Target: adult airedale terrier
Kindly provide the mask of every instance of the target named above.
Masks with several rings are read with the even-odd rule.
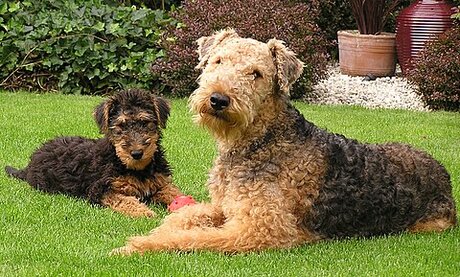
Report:
[[[9,166],[4,169],[9,175],[26,181],[33,187],[39,190],[50,193],[60,193],[87,199],[91,203],[109,207],[116,211],[134,217],[143,216],[154,217],[154,212],[146,205],[151,202],[155,202],[167,204],[171,203],[181,192],[172,182],[171,171],[161,146],[162,129],[165,128],[170,109],[168,104],[165,100],[146,91],[132,89],[118,93],[96,107],[94,115],[97,124],[104,137],[99,139],[90,139],[79,137],[59,137],[46,143],[32,154],[30,162],[25,169],[18,170]]]
[[[309,242],[327,239],[376,236],[407,231],[411,232],[442,231],[455,225],[457,218],[449,175],[443,166],[427,154],[403,144],[391,143],[378,145],[361,143],[321,129],[305,119],[288,101],[289,88],[302,73],[303,64],[279,40],[273,39],[266,43],[240,37],[232,30],[224,30],[198,40],[201,75],[199,79],[199,88],[191,95],[190,106],[197,122],[207,127],[217,141],[219,154],[210,173],[208,185],[212,202],[186,207],[166,217],[162,225],[152,231],[150,235],[130,238],[126,246],[113,250],[113,254],[166,250],[186,250],[204,249],[230,253],[275,248],[286,248]]]

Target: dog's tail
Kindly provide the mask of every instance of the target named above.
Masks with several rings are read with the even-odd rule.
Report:
[[[5,171],[9,176],[17,178],[25,181],[26,179],[26,174],[25,170],[19,170],[10,166],[6,166],[5,169]]]

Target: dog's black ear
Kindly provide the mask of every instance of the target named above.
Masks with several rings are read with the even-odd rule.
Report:
[[[225,40],[231,38],[239,37],[237,33],[232,28],[228,28],[223,30],[215,32],[212,36],[206,36],[202,37],[197,40],[198,48],[197,52],[199,56],[199,64],[194,68],[199,69],[203,69],[206,65],[210,55],[211,50],[220,44]]]
[[[112,99],[108,99],[102,103],[97,106],[94,110],[93,115],[101,133],[106,134],[108,133],[109,123],[109,116],[110,110],[113,104],[113,100]]]
[[[159,126],[162,128],[166,128],[166,123],[168,118],[170,114],[170,106],[168,102],[164,99],[160,97],[154,96],[153,97],[152,95],[154,104],[156,116],[157,116]]]
[[[298,59],[293,51],[289,50],[284,44],[284,42],[276,39],[270,39],[267,44],[272,53],[274,64],[276,69],[276,73],[275,78],[280,91],[288,95],[291,85],[299,78],[303,71],[303,62]]]

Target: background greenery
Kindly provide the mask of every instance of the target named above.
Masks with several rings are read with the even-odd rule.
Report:
[[[420,53],[419,61],[415,64],[415,68],[408,75],[407,79],[418,88],[418,92],[422,100],[426,103],[433,109],[438,109],[454,111],[460,111],[460,21],[457,19],[453,27],[440,36],[438,40],[434,40],[427,43],[425,48]]]
[[[274,37],[285,41],[305,64],[304,72],[291,90],[291,98],[299,98],[311,94],[313,85],[326,76],[328,65],[337,61],[337,31],[345,29],[356,29],[355,19],[352,15],[349,0],[187,0],[1,0],[0,5],[0,88],[14,90],[20,89],[48,91],[57,91],[68,94],[106,95],[120,88],[140,87],[151,89],[172,97],[188,96],[197,86],[196,82],[199,72],[193,68],[197,65],[196,38],[209,35],[214,31],[228,27],[236,29],[241,36],[265,41]],[[426,67],[423,61],[429,60],[428,71],[420,70],[421,80],[412,82],[424,101],[434,109],[458,110],[460,101],[457,84],[460,77],[457,54],[460,44],[458,36],[451,36],[441,44],[453,44],[452,51],[438,51],[428,50],[420,67]],[[397,13],[417,0],[384,0],[385,5],[397,4],[385,26],[384,31],[394,32]],[[460,5],[460,0],[453,0],[454,5]],[[455,18],[460,18],[458,9]]]
[[[32,189],[25,183],[6,177],[3,169],[4,165],[25,166],[32,151],[45,141],[59,135],[80,135],[94,138],[100,136],[91,117],[92,110],[103,98],[86,96],[0,92],[0,276],[257,276],[457,276],[460,271],[460,227],[441,234],[406,234],[368,239],[356,239],[326,242],[280,251],[275,250],[231,256],[208,252],[186,253],[149,253],[144,256],[120,257],[108,257],[109,250],[124,244],[127,237],[137,234],[145,234],[158,225],[166,214],[164,208],[159,206],[151,207],[160,215],[153,219],[131,219],[107,209],[90,206],[87,202],[69,197],[43,194]],[[446,166],[451,175],[456,199],[460,202],[460,117],[459,113],[439,112],[428,113],[397,110],[371,110],[355,107],[339,107],[317,106],[295,103],[307,118],[322,127],[367,142],[402,141],[426,150]],[[205,131],[193,125],[186,106],[187,99],[172,100],[172,114],[163,138],[168,158],[174,169],[174,181],[187,193],[202,201],[209,200],[205,185],[208,171],[216,154],[214,142]]]
[[[311,93],[313,84],[326,76],[327,57],[326,48],[329,44],[316,24],[319,14],[319,0],[313,0],[308,4],[297,1],[273,0],[262,1],[256,0],[228,0],[224,1],[208,0],[183,0],[181,8],[169,15],[180,23],[178,27],[170,25],[165,31],[162,46],[165,51],[165,57],[156,60],[152,67],[152,73],[163,82],[167,94],[178,97],[189,96],[192,91],[197,88],[196,80],[200,73],[195,67],[197,65],[196,40],[203,36],[208,36],[219,30],[231,27],[242,37],[249,37],[264,42],[270,39],[275,38],[285,41],[287,46],[296,53],[297,57],[304,62],[303,73],[292,87],[290,93],[292,97],[298,98]]]
[[[158,44],[164,27],[174,23],[164,11],[130,6],[116,6],[107,4],[104,0],[73,0],[69,1],[41,0],[32,1],[0,1],[0,87],[12,89],[24,88],[45,90],[43,91],[58,90],[63,93],[82,94],[103,94],[120,88],[131,87],[155,88],[158,84],[148,70],[154,60],[164,55]]]

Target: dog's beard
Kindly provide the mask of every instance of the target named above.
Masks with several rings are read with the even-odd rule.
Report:
[[[230,141],[238,139],[241,135],[251,123],[253,119],[252,113],[248,109],[247,105],[237,105],[233,99],[232,100],[231,105],[227,108],[225,110],[219,111],[214,110],[208,103],[208,101],[203,101],[195,106],[191,103],[191,109],[195,114],[193,117],[193,121],[197,124],[206,128],[219,140]]]

